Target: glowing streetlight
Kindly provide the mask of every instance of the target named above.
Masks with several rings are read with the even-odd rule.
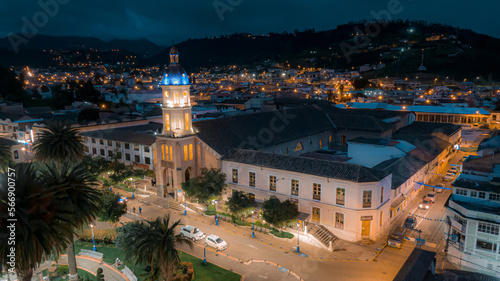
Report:
[[[254,210],[251,211],[252,217],[252,238],[255,238],[254,225]]]
[[[93,227],[94,229],[94,225],[92,224],[90,224],[90,225],[92,232],[93,246],[93,251],[96,251],[95,241]]]
[[[298,232],[297,243],[297,248],[296,250],[298,254],[300,252],[299,247],[300,231],[300,223],[297,223]]]

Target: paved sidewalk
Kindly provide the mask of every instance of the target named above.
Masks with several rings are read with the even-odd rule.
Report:
[[[85,256],[77,255],[76,258],[77,263],[77,267],[90,273],[95,276],[98,268],[102,268],[105,280],[110,281],[130,281],[126,276],[113,266],[103,262]],[[59,265],[68,265],[67,255],[62,255],[59,261]]]

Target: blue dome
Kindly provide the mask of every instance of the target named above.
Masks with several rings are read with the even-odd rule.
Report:
[[[161,82],[161,85],[189,85],[189,78],[184,69],[178,64],[173,64],[171,63],[168,67],[165,73]]]
[[[176,47],[172,46],[170,50],[170,64],[166,70],[162,80],[160,84],[163,85],[189,85],[189,78],[185,71],[179,63],[178,57],[179,55]]]

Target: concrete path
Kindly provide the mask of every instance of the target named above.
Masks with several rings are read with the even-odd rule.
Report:
[[[95,276],[98,268],[102,268],[105,280],[110,281],[131,281],[127,277],[116,268],[104,262],[84,256],[80,255],[76,256],[77,266],[79,268],[86,271]],[[59,265],[68,265],[67,255],[62,255],[59,261]]]

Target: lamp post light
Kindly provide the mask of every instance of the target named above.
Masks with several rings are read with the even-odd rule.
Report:
[[[204,249],[204,254],[203,265],[206,265],[206,247],[207,247],[205,244]]]
[[[95,241],[93,227],[94,229],[94,225],[92,224],[90,224],[92,232],[93,246],[93,251],[96,251]]]
[[[252,238],[255,238],[254,223],[254,210],[251,211],[252,217]]]
[[[215,220],[216,227],[217,226],[219,225],[219,221],[217,208],[218,204],[218,200],[214,200],[215,205],[216,209]]]
[[[187,205],[185,197],[184,199],[184,207],[185,207],[184,211],[184,215],[187,215]]]
[[[132,186],[132,197],[130,198],[135,199],[134,193],[135,185],[135,180],[134,183]],[[130,178],[131,182],[133,179],[134,178]]]
[[[296,250],[298,254],[300,252],[299,247],[300,232],[300,228],[298,227],[300,227],[300,223],[297,223],[298,232],[297,243],[297,248]]]

